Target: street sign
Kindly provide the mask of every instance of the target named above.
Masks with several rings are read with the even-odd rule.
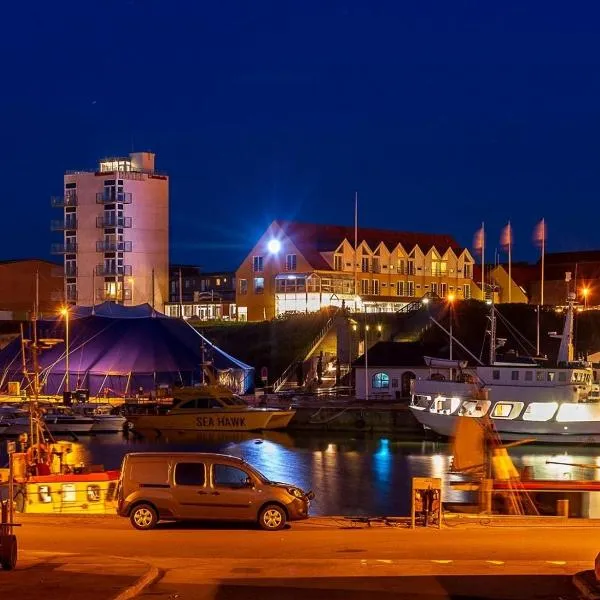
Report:
[[[267,382],[268,378],[268,370],[266,366],[265,366],[261,368],[261,379],[263,382]]]
[[[8,454],[12,454],[16,452],[16,442],[14,441],[7,441],[7,452]]]

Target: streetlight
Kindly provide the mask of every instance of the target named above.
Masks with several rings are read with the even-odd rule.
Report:
[[[369,329],[369,325],[365,323],[365,334],[364,338],[365,352],[365,401],[368,402],[369,397],[368,382],[369,378],[368,377],[368,341],[367,336]],[[366,320],[366,311],[365,313],[365,322]]]
[[[69,307],[65,307],[61,309],[61,313],[65,319],[65,332],[66,354],[66,359],[65,382],[65,392],[70,392],[70,385],[69,362],[69,350],[70,352],[69,343]]]
[[[587,309],[587,301],[590,290],[588,287],[584,287],[582,290],[582,294],[584,299],[584,309]]]
[[[450,336],[449,355],[449,359],[452,360],[453,358],[453,303],[455,299],[454,294],[450,293],[447,298],[449,304],[450,312],[450,323],[449,328]],[[453,374],[453,370],[450,365],[450,378],[452,381]]]

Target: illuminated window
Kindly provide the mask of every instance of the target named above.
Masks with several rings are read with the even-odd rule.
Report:
[[[513,408],[513,404],[507,403],[497,403],[494,408],[492,417],[508,418],[510,415]]]
[[[403,275],[405,274],[405,261],[403,260],[398,260],[398,265],[397,263],[398,270],[398,274]]]
[[[263,272],[263,256],[254,256],[253,259],[253,270],[256,274],[257,273]]]
[[[341,255],[335,255],[334,258],[334,270],[338,271],[342,271],[343,269],[343,256]]]
[[[556,373],[554,372],[549,371],[548,373],[547,371],[547,381],[550,382],[554,382]]]
[[[399,296],[403,296],[405,295],[404,286],[404,282],[402,281],[398,281],[397,284],[397,295]]]
[[[254,293],[256,294],[260,294],[264,293],[264,277],[255,277],[254,280]]]
[[[410,281],[406,282],[406,296],[413,297],[414,297],[415,293],[415,287],[414,281]]]
[[[52,501],[50,489],[48,485],[41,485],[39,486],[38,487],[38,494],[40,502],[45,503],[51,503]]]
[[[539,383],[540,382],[544,381],[545,377],[544,376],[544,371],[537,371],[536,374],[536,379]]]
[[[369,270],[369,258],[365,256],[363,256],[361,260],[361,271],[364,272],[368,272]]]
[[[368,295],[369,291],[369,280],[365,279],[362,279],[361,282],[361,293],[364,295]]]
[[[286,270],[289,271],[296,271],[297,269],[297,255],[295,254],[290,254],[286,255]]]
[[[467,263],[465,263],[463,273],[465,278],[472,278],[472,265]]]
[[[96,485],[88,485],[87,488],[87,498],[88,502],[99,502],[100,500],[100,486]]]
[[[76,497],[76,485],[68,483],[70,484],[62,484],[61,488],[62,498],[62,502],[75,502],[77,498]]]
[[[381,372],[373,375],[372,378],[372,387],[375,389],[389,389],[389,376],[385,373]]]
[[[376,279],[372,280],[372,294],[375,295],[379,295],[380,293],[380,281]]]

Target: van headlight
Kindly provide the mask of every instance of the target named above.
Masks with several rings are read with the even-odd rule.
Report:
[[[293,487],[287,489],[288,493],[293,496],[300,499],[304,497],[304,494],[300,489]]]

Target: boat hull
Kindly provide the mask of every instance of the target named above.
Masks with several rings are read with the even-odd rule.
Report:
[[[202,411],[162,415],[141,415],[129,416],[128,419],[135,429],[144,430],[152,429],[159,430],[198,431],[256,431],[286,428],[296,411],[281,411],[264,409],[252,409],[242,411]]]
[[[577,421],[563,422],[549,421],[541,422],[516,420],[491,419],[492,423],[500,438],[504,441],[515,441],[534,438],[536,442],[555,444],[583,443],[592,444],[600,444],[600,421]],[[474,417],[434,413],[411,406],[411,412],[424,427],[444,437],[452,437],[456,429],[458,419],[481,419],[478,417]]]

